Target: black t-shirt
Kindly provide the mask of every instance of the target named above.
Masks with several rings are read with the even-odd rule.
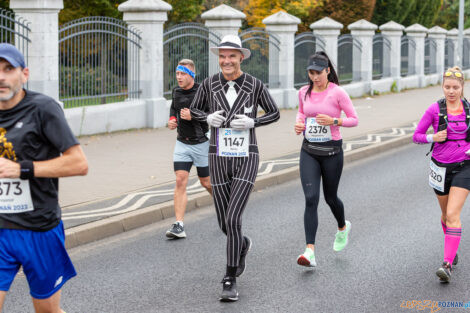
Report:
[[[14,107],[7,110],[0,110],[0,157],[5,157],[13,161],[19,162],[23,160],[37,161],[48,160],[58,157],[72,146],[79,144],[68,125],[63,111],[59,104],[52,98],[36,92],[25,90],[26,96]],[[22,213],[0,214],[0,218],[34,231],[47,231],[58,225],[61,218],[61,210],[58,203],[58,178],[39,178],[35,177],[29,180],[30,188],[34,211]]]
[[[201,122],[194,120],[188,121],[180,118],[180,110],[184,108],[189,108],[196,94],[199,84],[195,83],[193,87],[187,90],[177,87],[173,89],[172,98],[172,103],[170,109],[170,116],[176,116],[178,124],[177,131],[178,133],[177,140],[186,144],[192,145],[205,142],[209,139],[205,135],[208,131],[208,124],[205,122]]]

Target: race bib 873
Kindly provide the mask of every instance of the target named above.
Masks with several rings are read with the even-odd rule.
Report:
[[[34,210],[30,190],[29,180],[24,180],[17,178],[13,179],[3,178],[0,181],[0,213],[5,214],[22,213],[32,211]]]

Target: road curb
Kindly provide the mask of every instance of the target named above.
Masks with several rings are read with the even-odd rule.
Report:
[[[174,216],[173,201],[168,201],[156,205],[93,222],[70,228],[65,231],[66,237],[66,247],[71,248],[102,239],[157,222]],[[345,153],[345,164],[362,159],[403,146],[404,144],[411,143],[413,134],[408,134],[401,137],[388,140],[384,142],[352,150]],[[299,170],[298,165],[287,169],[282,170],[257,178],[254,189],[254,192],[295,179],[299,177]],[[188,196],[187,211],[198,209],[213,204],[211,196],[206,192],[200,193]]]

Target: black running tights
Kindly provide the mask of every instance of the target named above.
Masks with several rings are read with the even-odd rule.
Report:
[[[342,201],[338,198],[337,193],[339,183],[342,172],[343,164],[343,151],[333,156],[312,156],[301,148],[300,161],[300,176],[306,202],[304,217],[304,225],[307,244],[315,244],[315,238],[318,226],[318,214],[317,210],[320,196],[320,181],[323,180],[323,189],[325,200],[337,221],[338,228],[345,227],[345,222],[344,207]]]

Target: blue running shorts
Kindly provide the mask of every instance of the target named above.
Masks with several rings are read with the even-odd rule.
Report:
[[[173,160],[175,162],[191,162],[197,167],[208,167],[208,159],[209,141],[195,145],[191,145],[183,143],[177,140],[174,151]]]
[[[49,231],[43,232],[24,230],[0,229],[0,291],[8,291],[15,277],[21,266],[29,284],[31,297],[38,299],[46,299],[50,297],[59,290],[68,280],[76,275],[75,269],[69,257],[65,248],[65,236],[62,220],[59,225]]]

